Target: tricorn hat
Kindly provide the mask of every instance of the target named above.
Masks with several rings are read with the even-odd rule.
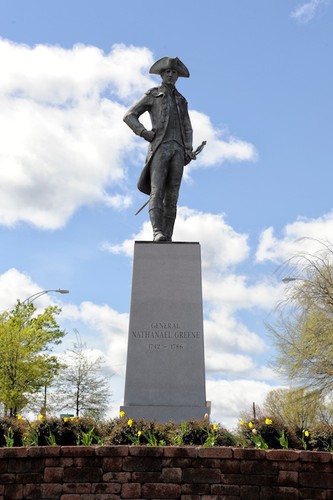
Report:
[[[152,74],[157,74],[161,75],[163,71],[170,69],[177,70],[178,76],[183,77],[189,77],[190,75],[189,71],[186,67],[180,60],[178,57],[174,58],[168,57],[163,57],[154,63],[148,72]]]

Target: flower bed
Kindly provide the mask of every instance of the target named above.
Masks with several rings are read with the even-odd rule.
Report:
[[[0,447],[58,445],[62,446],[87,445],[117,445],[182,446],[186,445],[207,447],[226,446],[238,446],[243,448],[272,449],[299,449],[319,451],[333,451],[333,427],[329,425],[320,425],[310,431],[306,429],[290,429],[282,423],[268,418],[262,418],[246,422],[241,420],[237,430],[232,433],[219,424],[211,423],[207,420],[183,422],[179,424],[171,422],[160,424],[153,421],[134,421],[122,413],[119,417],[105,422],[96,422],[87,418],[68,417],[60,418],[46,418],[41,415],[35,421],[30,422],[22,417],[0,419]]]

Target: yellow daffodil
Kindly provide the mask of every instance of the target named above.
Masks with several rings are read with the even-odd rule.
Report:
[[[142,431],[140,429],[137,433],[138,436],[140,437],[142,435]]]
[[[218,426],[215,422],[213,425],[213,429],[215,432],[218,428]]]
[[[248,425],[248,426],[251,430],[254,426],[252,422],[249,422]]]
[[[17,419],[20,420],[24,420],[24,417],[20,414],[18,414]]]
[[[246,423],[242,420],[240,420],[239,424],[242,426],[246,425],[244,424]]]
[[[64,422],[68,422],[69,420],[69,418],[68,417],[64,417],[63,420]]]
[[[41,420],[45,417],[41,414],[38,415],[38,420]]]
[[[272,425],[272,423],[273,423],[271,419],[267,418],[265,420],[265,424],[268,425]]]
[[[304,432],[304,436],[307,437],[309,437],[309,433],[310,434],[308,430],[304,430],[306,431],[302,431]]]
[[[133,420],[131,419],[129,419],[127,423],[128,426],[131,427],[132,427],[133,423]]]
[[[124,417],[125,416],[125,412],[124,411],[120,411],[119,414],[120,417]]]

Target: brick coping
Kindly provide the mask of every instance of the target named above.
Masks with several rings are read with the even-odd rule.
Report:
[[[174,446],[126,446],[128,445],[61,446],[39,446],[0,448],[0,459],[14,457],[20,458],[29,457],[72,457],[115,456],[119,457],[132,456],[167,457],[210,458],[217,458],[247,460],[301,461],[302,462],[328,462],[332,461],[333,453],[322,451],[313,451],[290,449],[275,449],[263,450],[251,448],[229,447]]]

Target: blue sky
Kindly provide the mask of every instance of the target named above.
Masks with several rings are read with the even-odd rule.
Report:
[[[112,371],[113,414],[117,414],[123,395],[134,239],[152,239],[147,210],[134,217],[135,211],[147,200],[135,187],[145,157],[146,143],[135,137],[121,120],[128,107],[160,79],[147,73],[152,62],[164,56],[178,56],[190,70],[191,78],[177,81],[177,88],[187,98],[194,130],[194,147],[207,139],[207,146],[199,158],[188,167],[182,184],[174,240],[200,242],[202,251],[207,398],[212,400],[212,418],[231,428],[235,424],[241,411],[248,410],[254,400],[260,405],[268,391],[282,383],[270,366],[273,349],[263,323],[272,317],[272,310],[286,292],[275,269],[296,251],[313,249],[314,243],[301,237],[332,240],[333,226],[332,193],[332,94],[333,4],[330,0],[248,1],[208,0],[204,2],[172,0],[166,5],[147,0],[144,4],[133,1],[112,2],[104,0],[34,1],[0,0],[1,119],[0,170],[0,306],[2,311],[39,290],[68,288],[71,295],[48,294],[35,303],[39,308],[55,302],[63,306],[59,321],[68,333],[61,349],[68,348],[75,339],[73,329],[77,328],[93,354],[105,353],[108,370]]]

